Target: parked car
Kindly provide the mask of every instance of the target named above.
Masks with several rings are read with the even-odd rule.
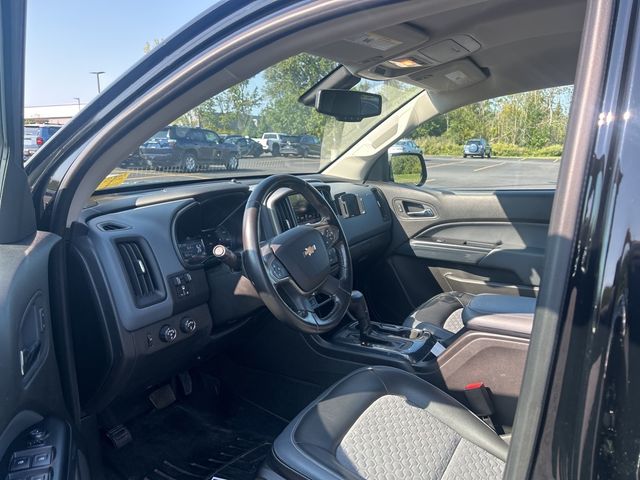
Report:
[[[409,139],[401,139],[400,141],[396,142],[393,146],[389,148],[389,154],[409,154],[407,153],[416,154],[423,154],[422,150],[413,140]]]
[[[25,160],[28,158],[53,136],[61,127],[60,125],[53,125],[45,124],[39,125],[34,124],[34,125],[24,125],[23,146],[23,157]]]
[[[239,135],[228,135],[224,137],[224,143],[229,143],[235,145],[238,149],[240,157],[252,156],[257,158],[263,153],[263,149],[261,144],[250,138]]]
[[[138,148],[136,150],[128,155],[126,159],[121,162],[120,167],[123,168],[134,168],[136,169],[151,168],[150,162],[148,160],[144,160],[141,156]]]
[[[492,154],[492,149],[489,142],[482,138],[477,139],[472,139],[468,140],[464,146],[463,151],[463,157],[466,158],[469,156],[473,157],[475,156],[491,158]]]
[[[283,142],[283,137],[287,137],[287,134],[281,133],[268,132],[263,134],[259,142],[262,146],[264,152],[270,152],[274,156],[280,155],[280,149]]]
[[[285,156],[292,155],[304,157],[315,156],[320,156],[321,142],[317,137],[310,135],[302,135],[300,136],[286,136],[283,144],[281,145],[280,150],[281,154]]]
[[[239,151],[237,146],[232,143],[225,143],[218,134],[212,131],[199,128],[173,125],[160,130],[141,146],[139,150],[141,158],[148,162],[151,167],[165,169],[176,169],[189,172],[193,172],[212,165],[221,165],[230,170],[237,170],[239,166]]]

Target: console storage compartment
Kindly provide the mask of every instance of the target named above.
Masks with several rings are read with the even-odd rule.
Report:
[[[536,299],[527,297],[489,294],[482,294],[474,297],[471,301],[462,311],[462,319],[466,329],[476,331],[494,333],[529,338],[532,330]]]

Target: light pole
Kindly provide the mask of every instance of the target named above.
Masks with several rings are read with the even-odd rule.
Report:
[[[78,111],[82,110],[81,109],[81,105],[80,98],[78,97],[73,97],[75,101],[76,100],[78,107]]]
[[[101,91],[100,78],[100,75],[104,74],[106,72],[102,71],[95,71],[91,72],[88,73],[95,75],[96,75],[97,85],[98,95]]]

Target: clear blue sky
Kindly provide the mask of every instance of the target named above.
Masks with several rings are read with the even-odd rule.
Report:
[[[87,103],[97,94],[96,79],[89,71],[105,71],[101,78],[103,88],[122,74],[142,56],[145,43],[154,39],[166,38],[197,15],[218,1],[211,0],[27,0],[27,14],[25,88],[25,106],[75,103],[74,97],[80,97],[82,103]]]

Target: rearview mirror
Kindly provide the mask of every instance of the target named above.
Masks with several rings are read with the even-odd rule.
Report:
[[[426,182],[427,174],[426,162],[421,154],[413,153],[403,153],[399,154],[392,154],[389,159],[390,173],[390,178],[394,183],[415,185],[416,186],[422,186]]]
[[[334,117],[339,121],[348,122],[358,122],[365,118],[377,116],[381,114],[382,106],[382,98],[380,95],[364,92],[348,90],[330,89],[319,90],[316,97],[315,109],[320,113]]]

